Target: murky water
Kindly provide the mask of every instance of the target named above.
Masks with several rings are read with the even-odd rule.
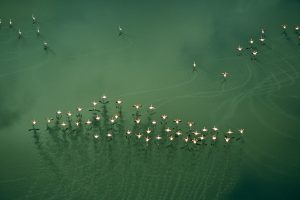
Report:
[[[300,182],[299,133],[299,99],[300,41],[294,27],[300,24],[300,2],[296,0],[244,1],[225,1],[129,1],[88,1],[50,1],[38,2],[1,1],[0,6],[0,113],[0,199],[299,199],[298,187]],[[220,129],[220,141],[217,145],[203,144],[186,146],[180,135],[177,144],[170,145],[153,142],[160,131],[158,127],[148,146],[134,137],[128,141],[124,136],[126,130],[132,128],[133,103],[142,103],[142,125],[134,131],[144,131],[149,125],[147,107],[152,103],[157,109],[151,117],[161,123],[160,114],[167,113],[169,117],[168,127],[176,129],[172,119],[179,118],[183,120],[179,127],[187,131],[187,121],[196,122],[193,128],[200,131],[204,126],[210,129],[215,125]],[[93,130],[83,132],[80,136],[74,137],[66,131],[46,130],[46,117],[55,117],[56,110],[75,112],[77,106],[84,107],[84,120],[92,116],[86,111],[92,107],[91,102],[100,98],[104,94],[109,97],[107,117],[103,116],[103,107],[98,106],[102,120],[109,120],[117,111],[113,103],[119,98],[123,99],[122,118],[113,130],[114,137],[112,141],[107,141],[104,123],[99,130],[100,140],[95,140]],[[224,132],[231,128],[236,135],[239,128],[244,128],[245,132],[242,139],[226,145],[223,139]],[[40,130],[36,136],[30,131],[32,119],[37,119]],[[265,29],[265,46],[259,43],[261,27]],[[258,54],[255,60],[251,59],[252,49],[257,49]],[[245,47],[241,55],[237,55],[237,45]],[[250,37],[255,40],[253,48],[248,50]],[[229,72],[229,77],[224,81],[221,72]],[[289,25],[285,34],[281,27],[282,23]],[[44,40],[50,45],[47,50],[42,49]],[[123,34],[119,37],[118,26],[123,28]],[[37,18],[37,23],[32,23],[31,14]],[[18,39],[18,29],[22,30],[22,38]],[[198,68],[193,71],[194,60]],[[13,24],[9,28],[9,18]],[[39,26],[40,34],[35,33]]]

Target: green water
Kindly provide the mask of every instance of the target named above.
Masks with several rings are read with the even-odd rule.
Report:
[[[170,199],[300,199],[298,188],[300,182],[299,135],[299,94],[300,46],[294,30],[295,25],[300,24],[300,2],[296,0],[281,0],[180,1],[31,1],[1,0],[0,5],[0,17],[2,21],[0,34],[0,199]],[[114,101],[121,97],[124,101],[123,111],[126,128],[131,124],[134,102],[143,104],[142,113],[146,113],[146,107],[152,103],[158,108],[153,118],[159,120],[161,114],[167,113],[171,121],[178,117],[182,119],[182,127],[186,126],[186,121],[194,121],[196,130],[216,125],[223,131],[245,128],[243,142],[236,142],[229,145],[203,146],[193,150],[182,148],[151,145],[145,150],[143,146],[135,143],[127,144],[121,137],[110,142],[104,140],[94,143],[92,138],[79,142],[57,143],[46,130],[45,117],[54,117],[57,110],[72,111],[78,106],[89,109],[93,100],[98,100],[104,93],[111,99],[108,115],[115,114]],[[237,55],[236,48],[239,44],[246,48],[251,37],[255,40],[255,46],[259,52],[256,60],[251,60],[250,51],[246,49],[241,56]],[[38,120],[41,129],[38,142],[29,131],[32,119]],[[266,45],[258,44],[261,26],[266,29]],[[225,71],[231,74],[225,82],[220,74]],[[288,24],[286,36],[282,33],[281,24]],[[118,37],[118,25],[124,29],[124,34]],[[36,15],[38,23],[32,24],[31,14]],[[49,47],[45,52],[42,41],[48,41]],[[10,17],[14,23],[11,29],[8,24]],[[36,34],[36,26],[40,26],[40,36]],[[18,29],[22,30],[22,38],[18,39]],[[193,61],[197,62],[197,70],[193,71]]]

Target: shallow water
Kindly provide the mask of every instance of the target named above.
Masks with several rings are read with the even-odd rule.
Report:
[[[5,0],[0,2],[0,17],[2,21],[0,34],[0,199],[299,199],[298,186],[300,182],[299,136],[299,77],[300,45],[293,27],[300,23],[300,2],[296,0],[214,1],[106,1],[46,1],[42,2]],[[123,99],[124,124],[126,128],[132,124],[133,103],[143,103],[142,113],[146,116],[146,107],[152,103],[158,108],[154,117],[158,121],[161,114],[168,113],[170,120],[180,117],[183,121],[181,126],[185,127],[187,121],[194,121],[196,129],[217,126],[223,131],[245,128],[242,142],[236,142],[231,145],[201,146],[196,149],[150,145],[147,149],[133,142],[129,144],[120,137],[110,142],[103,140],[96,143],[91,139],[65,143],[55,140],[46,130],[45,117],[55,116],[56,110],[73,111],[78,106],[89,109],[93,100],[97,100],[105,93],[110,100],[108,115],[116,113],[113,103],[119,98]],[[251,60],[250,52],[246,49],[239,57],[236,52],[237,45],[249,46],[248,42],[251,37],[255,40],[255,46],[259,52],[256,60]],[[32,119],[38,120],[40,141],[33,137],[33,133],[28,132]],[[266,29],[266,45],[259,45],[260,27]],[[288,24],[287,35],[282,34],[280,24]],[[220,74],[226,70],[230,75],[225,82]],[[44,40],[48,42],[50,48],[45,51],[42,45]],[[32,24],[31,18],[33,12],[39,23]],[[118,25],[124,29],[123,36],[118,36]],[[20,27],[23,37],[18,39],[17,32]],[[11,17],[14,26],[9,29],[8,22]],[[197,71],[193,71],[192,63],[197,62]],[[39,25],[41,33],[38,37],[35,30]]]

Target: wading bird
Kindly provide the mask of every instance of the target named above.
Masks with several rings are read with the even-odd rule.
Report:
[[[20,29],[18,31],[18,38],[20,39],[22,37],[22,33]]]
[[[117,118],[111,117],[110,122],[112,125],[115,123],[116,119]]]
[[[240,134],[243,134],[244,133],[244,129],[239,129],[238,132],[239,130]]]
[[[165,129],[166,134],[167,133],[169,133],[173,130],[171,129],[169,127]]]
[[[265,33],[265,29],[263,28],[261,28],[261,33],[264,37]]]
[[[108,139],[110,139],[111,141],[112,137],[112,133],[110,131],[107,135]]]
[[[168,116],[164,114],[162,115],[161,116],[161,120],[162,118],[161,124],[167,124],[167,120]]]
[[[224,139],[226,143],[230,143],[229,142],[231,138],[227,137],[224,138]]]
[[[228,72],[224,72],[220,74],[224,77],[225,80],[229,75],[229,73]]]
[[[184,139],[184,143],[185,141],[187,143],[189,140],[188,136],[187,138],[186,136]]]
[[[99,112],[101,111],[96,108],[96,107],[98,103],[95,101],[93,101],[92,104],[93,105],[92,109],[89,109],[89,111],[94,112]]]
[[[141,120],[140,118],[137,118],[134,120],[135,124],[140,124]]]
[[[254,41],[251,37],[249,41],[251,48],[254,43]]]
[[[36,128],[37,122],[36,120],[32,120],[32,128],[27,131],[34,131],[35,132],[39,130],[40,129]]]
[[[195,61],[194,60],[193,67],[193,71],[196,71],[197,70],[197,66]]]
[[[136,138],[140,139],[142,136],[142,135],[143,134],[139,133],[135,135],[138,137]]]
[[[194,144],[198,144],[197,143],[198,140],[195,138],[193,138],[192,141]]]
[[[161,118],[164,120],[166,120],[168,116],[164,114],[160,116],[162,117]]]
[[[196,136],[200,135],[200,132],[196,131],[195,131],[192,133]]]
[[[150,134],[151,133],[151,129],[149,127],[146,131],[147,134]]]
[[[288,25],[285,24],[281,25],[281,26],[283,30],[283,32],[286,32],[287,28],[287,26]]]
[[[64,131],[65,130],[67,129],[67,124],[64,122],[62,122],[61,125]]]
[[[182,135],[182,133],[180,130],[176,131],[175,135],[176,134],[178,136]]]
[[[57,120],[61,119],[62,115],[62,113],[59,109],[56,113],[56,118]]]
[[[101,117],[98,115],[96,115],[95,119],[97,120],[95,121],[100,121]]]
[[[134,104],[133,106],[137,111],[143,106],[141,104]]]
[[[69,119],[72,115],[72,114],[69,110],[66,114]]]
[[[77,109],[76,117],[80,119],[81,117],[82,119],[82,113],[81,113],[83,109],[81,107],[77,107],[76,111]]]
[[[209,130],[205,127],[202,129],[202,133],[203,131],[204,133],[208,131]]]
[[[263,46],[265,43],[265,39],[262,35],[259,40]]]
[[[45,40],[43,43],[44,50],[47,50],[48,48],[48,44]]]
[[[46,118],[47,125],[51,123],[54,119],[52,118]]]
[[[153,112],[156,108],[151,104],[148,108],[149,112]]]
[[[243,50],[243,49],[240,45],[235,49],[237,49],[239,56]]]
[[[145,138],[146,143],[148,143],[149,142],[151,138],[149,138],[148,136],[146,137]]]
[[[215,126],[211,129],[215,132],[217,132],[219,129]]]
[[[232,132],[230,128],[226,133],[229,135],[233,134],[233,130]]]
[[[199,137],[200,141],[202,141],[206,138],[204,137],[206,136],[202,135]]]
[[[255,50],[251,52],[252,56],[251,60],[252,59],[255,60],[258,53],[259,52]]]
[[[120,99],[119,99],[114,103],[116,103],[116,107],[117,109],[121,109],[121,108],[123,101]]]
[[[118,26],[118,35],[120,36],[124,34],[123,30],[121,26]]]
[[[214,145],[216,143],[217,137],[216,135],[212,135],[212,141],[211,145]]]
[[[86,122],[86,126],[87,124],[88,126],[92,124],[92,121],[88,119]]]
[[[126,132],[127,135],[131,135],[132,131],[128,130]]]
[[[157,123],[154,119],[151,123],[154,127]]]
[[[100,103],[105,104],[109,103],[108,98],[106,95],[102,95],[99,101]]]
[[[298,24],[296,27],[295,25],[295,32],[298,36],[299,34],[300,26],[299,28]]]
[[[216,141],[217,138],[216,135],[212,135],[212,140],[215,141]]]
[[[173,120],[173,121],[176,125],[180,125],[179,124],[181,121],[181,119],[177,119],[179,118]]]
[[[33,24],[36,23],[36,19],[34,15],[32,13],[32,20]]]
[[[187,124],[189,128],[189,130],[191,130],[194,123],[195,122],[187,122]]]

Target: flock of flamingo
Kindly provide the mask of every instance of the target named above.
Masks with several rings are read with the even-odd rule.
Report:
[[[142,105],[138,103],[132,106],[134,110],[132,118],[129,122],[124,122],[123,109],[123,101],[119,99],[115,101],[116,113],[109,116],[108,108],[107,104],[110,102],[107,96],[103,95],[99,101],[93,101],[91,109],[86,110],[91,113],[88,118],[84,118],[83,113],[84,109],[82,107],[78,107],[74,114],[70,111],[69,111],[64,114],[60,109],[56,112],[55,117],[46,118],[46,128],[50,133],[53,131],[60,132],[65,136],[83,134],[96,140],[111,140],[115,137],[124,136],[122,137],[129,141],[137,141],[142,142],[146,145],[151,143],[162,144],[170,144],[178,142],[182,144],[209,145],[207,144],[214,145],[221,141],[226,144],[241,140],[245,130],[242,128],[235,131],[229,129],[225,131],[221,131],[215,125],[211,128],[204,127],[199,130],[196,129],[194,122],[190,121],[183,122],[180,118],[176,118],[170,121],[167,114],[160,115],[160,119],[154,119],[154,115],[156,114],[156,107],[152,104],[147,107],[146,111],[142,112]],[[37,134],[39,130],[37,120],[32,120],[32,128],[28,130]],[[125,124],[129,124],[129,128],[125,128]]]
[[[132,122],[133,124],[131,128],[127,129],[123,128],[123,116],[122,107],[123,101],[119,99],[114,103],[117,109],[117,113],[109,117],[106,105],[108,102],[107,96],[103,95],[99,102],[93,101],[92,106],[88,111],[92,112],[90,119],[84,119],[82,113],[83,109],[79,106],[76,110],[76,114],[74,115],[70,112],[66,112],[65,117],[59,109],[54,118],[46,118],[47,130],[53,130],[60,131],[64,134],[73,134],[81,132],[93,132],[92,136],[96,140],[106,138],[111,141],[116,135],[123,135],[128,140],[144,141],[146,145],[152,142],[151,141],[158,143],[161,141],[167,141],[171,143],[177,140],[187,144],[190,143],[197,145],[202,144],[208,144],[215,145],[220,138],[227,144],[234,140],[232,139],[240,140],[244,132],[243,128],[233,131],[230,129],[226,131],[221,131],[215,126],[209,129],[204,126],[201,130],[195,130],[194,122],[188,121],[184,127],[181,119],[177,118],[170,122],[166,114],[161,115],[159,120],[152,119],[153,115],[156,111],[156,109],[152,104],[147,108],[147,112],[143,115],[141,113],[141,104],[132,105],[135,111]],[[249,50],[252,60],[256,60],[258,54],[258,50],[255,46],[255,40],[250,38],[248,48],[243,48],[240,44],[236,49],[238,56],[242,54],[245,50]],[[257,39],[261,46],[266,44],[266,35],[265,30],[263,27],[260,32],[260,37]],[[36,135],[40,129],[37,126],[37,120],[32,120],[32,128],[28,131],[33,131]],[[281,27],[283,35],[288,38],[288,25],[284,24]],[[300,26],[295,26],[294,31],[300,45]],[[120,36],[124,34],[124,29],[120,26],[118,27],[119,35]],[[32,24],[38,24],[36,17],[32,13]],[[23,38],[22,32],[19,28],[17,34],[19,40]],[[225,80],[229,76],[229,72],[222,72],[221,74]],[[43,45],[44,50],[48,50],[48,43],[44,40]],[[13,28],[13,22],[10,18],[7,25],[11,28]],[[197,65],[195,61],[192,66],[194,71],[197,71]],[[40,29],[38,25],[36,29],[36,34],[40,35]],[[3,25],[3,22],[0,18],[0,29]],[[102,104],[102,108],[97,107],[98,103]]]

